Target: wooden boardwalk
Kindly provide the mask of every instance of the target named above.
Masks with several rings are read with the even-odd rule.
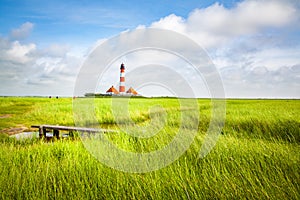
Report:
[[[60,131],[67,131],[69,132],[69,136],[72,132],[93,133],[97,133],[102,132],[102,133],[117,132],[117,131],[105,129],[98,129],[94,128],[78,127],[64,126],[52,125],[33,125],[30,127],[34,128],[38,128],[39,130],[39,137],[42,138],[46,138],[46,133],[51,131],[52,129],[53,133],[53,137],[60,138]]]

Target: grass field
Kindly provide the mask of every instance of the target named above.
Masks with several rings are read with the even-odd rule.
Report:
[[[39,140],[22,140],[18,141],[5,135],[14,133],[12,128],[21,127],[29,130],[31,124],[47,124],[74,125],[71,98],[50,99],[46,98],[30,98],[4,97],[0,100],[0,194],[2,199],[135,199],[285,199],[300,199],[300,100],[226,100],[226,122],[217,144],[211,152],[204,159],[198,159],[200,149],[211,118],[211,105],[209,100],[205,99],[198,100],[200,108],[199,114],[200,120],[198,133],[190,147],[180,158],[165,168],[147,173],[128,173],[115,170],[102,164],[89,153],[79,139],[50,142]],[[129,100],[129,107],[131,119],[139,125],[148,124],[152,114],[159,116],[164,115],[167,119],[159,133],[152,138],[138,138],[121,133],[106,136],[119,147],[128,151],[137,152],[148,152],[161,148],[172,140],[180,125],[180,114],[179,103],[177,99],[159,98],[150,99],[138,98]],[[111,98],[100,98],[95,100],[95,110],[98,121],[103,127],[117,128],[111,109]],[[161,109],[152,109],[152,113],[148,109],[157,108],[157,104],[166,111],[161,113]]]

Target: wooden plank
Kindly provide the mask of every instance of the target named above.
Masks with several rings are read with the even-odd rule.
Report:
[[[101,132],[106,133],[119,132],[115,130],[101,129],[92,128],[80,127],[60,126],[56,125],[33,125],[30,127],[34,128],[38,128],[39,130],[39,137],[42,138],[47,138],[46,135],[47,131],[53,130],[53,137],[55,137],[59,138],[59,132],[60,130],[65,131],[69,131],[69,133],[74,131],[83,132],[94,133]]]
[[[117,132],[117,131],[105,129],[88,128],[84,127],[75,127],[65,126],[49,125],[33,125],[30,127],[35,128],[44,129],[43,134],[45,135],[46,134],[46,130],[45,129],[58,130],[71,131],[88,132]]]

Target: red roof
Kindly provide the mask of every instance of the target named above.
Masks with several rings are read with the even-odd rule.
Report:
[[[138,94],[131,86],[127,91],[126,93],[133,94],[133,95],[137,95]]]
[[[114,86],[110,87],[106,92],[107,93],[119,94],[118,90],[114,88]]]

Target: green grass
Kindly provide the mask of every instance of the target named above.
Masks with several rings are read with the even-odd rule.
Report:
[[[72,99],[70,98],[51,99],[45,98],[36,98],[6,97],[4,98],[0,98],[0,116],[7,114],[11,116],[9,117],[0,119],[0,130],[7,128],[20,126],[25,126],[29,129],[32,124],[52,124],[73,125],[72,104]]]
[[[209,100],[202,99],[198,100],[200,108],[200,121],[198,133],[190,148],[177,160],[165,168],[147,173],[128,173],[115,170],[100,163],[85,149],[83,143],[79,140],[67,140],[52,142],[46,142],[38,140],[25,140],[17,141],[8,137],[4,134],[7,129],[21,125],[29,128],[31,124],[49,124],[74,125],[72,109],[72,99],[22,98],[0,98],[0,115],[10,114],[10,118],[0,118],[0,128],[4,133],[0,135],[0,194],[2,199],[135,199],[250,199],[300,199],[300,181],[300,100],[227,100],[226,115],[226,122],[217,144],[211,152],[204,159],[198,159],[200,148],[211,117],[211,105]],[[158,121],[150,121],[162,116],[166,118],[159,133],[151,138],[137,138],[128,135],[123,132],[105,136],[120,148],[134,152],[148,152],[156,150],[169,143],[174,137],[180,125],[180,117],[183,112],[190,112],[188,107],[180,109],[178,100],[161,98],[153,99],[130,99],[129,106],[131,120],[124,118],[127,125],[133,121],[139,126],[146,126],[151,123],[160,127]],[[102,126],[116,128],[116,122],[111,111],[111,98],[100,98],[95,100],[97,120]],[[191,131],[187,128],[187,134]]]

